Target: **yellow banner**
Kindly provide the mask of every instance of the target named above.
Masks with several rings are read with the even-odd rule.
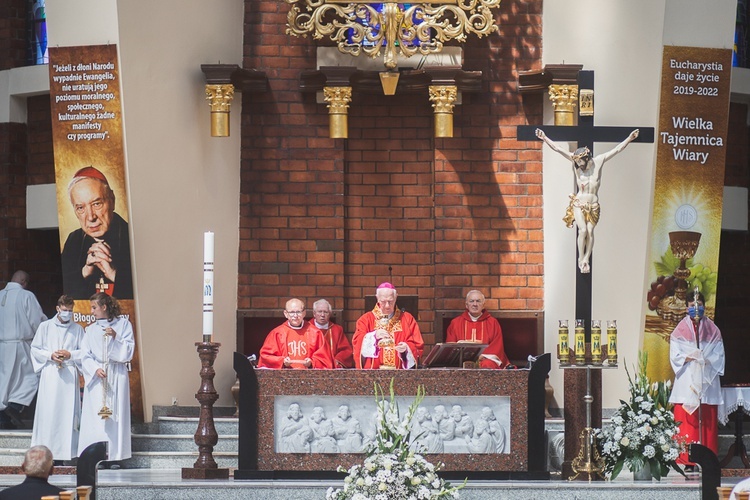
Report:
[[[75,299],[74,319],[84,327],[91,324],[89,296],[101,291],[118,298],[123,311],[135,326],[127,194],[117,49],[116,45],[75,47],[49,47],[49,59],[51,112],[63,280],[63,291]],[[132,360],[131,385],[131,406],[134,418],[143,418],[138,356]]]
[[[646,272],[650,283],[646,293],[647,307],[643,347],[649,354],[648,372],[653,381],[674,378],[669,361],[669,335],[686,312],[685,293],[697,287],[706,296],[706,314],[712,317],[715,306],[722,210],[732,51],[728,49],[718,49],[666,46],[663,55],[659,125],[657,137],[657,156],[649,265]]]

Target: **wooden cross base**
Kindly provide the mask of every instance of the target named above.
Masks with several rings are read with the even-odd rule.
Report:
[[[218,441],[218,435],[215,428],[213,414],[213,405],[218,398],[213,382],[215,374],[213,366],[221,344],[210,342],[195,342],[201,363],[201,385],[199,390],[196,394],[196,398],[200,404],[200,411],[199,424],[194,437],[199,449],[199,456],[195,463],[193,468],[182,468],[182,479],[229,479],[229,469],[219,469],[212,455],[213,449]]]

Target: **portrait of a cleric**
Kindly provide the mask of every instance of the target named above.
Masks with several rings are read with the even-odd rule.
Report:
[[[86,299],[98,292],[103,292],[121,299],[133,299],[133,293],[128,224],[115,210],[115,195],[105,175],[95,167],[89,166],[80,169],[73,176],[68,186],[69,198],[80,227],[69,234],[62,250],[63,284],[65,293],[76,299]]]

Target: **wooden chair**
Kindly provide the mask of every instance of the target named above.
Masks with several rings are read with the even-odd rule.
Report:
[[[729,487],[719,486],[718,488],[717,486],[718,499],[721,500],[729,500],[731,493],[731,492],[733,488]]]
[[[90,496],[92,490],[92,486],[77,486],[76,491],[78,496],[78,500],[88,500]]]
[[[59,500],[75,500],[75,494],[76,494],[75,490],[70,490],[61,492],[60,491]]]

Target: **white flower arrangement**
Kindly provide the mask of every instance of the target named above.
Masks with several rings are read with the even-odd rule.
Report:
[[[596,429],[595,433],[599,441],[600,452],[605,462],[605,474],[611,479],[615,479],[625,465],[632,472],[641,470],[648,461],[652,476],[658,480],[668,474],[670,468],[684,475],[676,460],[684,447],[678,438],[678,428],[672,413],[672,405],[668,402],[671,386],[671,381],[662,381],[651,384],[646,373],[647,353],[641,351],[639,355],[638,372],[634,381],[626,367],[631,396],[629,402],[621,401],[621,406],[611,418],[611,425],[603,429]]]
[[[443,467],[442,463],[434,465],[410,447],[411,421],[417,408],[424,398],[424,388],[419,386],[415,400],[409,408],[405,417],[401,420],[391,379],[390,390],[390,400],[386,399],[383,389],[375,383],[375,392],[378,415],[376,440],[368,444],[365,449],[366,457],[362,465],[354,465],[348,470],[339,467],[339,472],[348,472],[342,489],[329,488],[326,494],[326,500],[431,500],[443,498],[459,498],[459,491],[465,484],[453,488],[436,473]]]

